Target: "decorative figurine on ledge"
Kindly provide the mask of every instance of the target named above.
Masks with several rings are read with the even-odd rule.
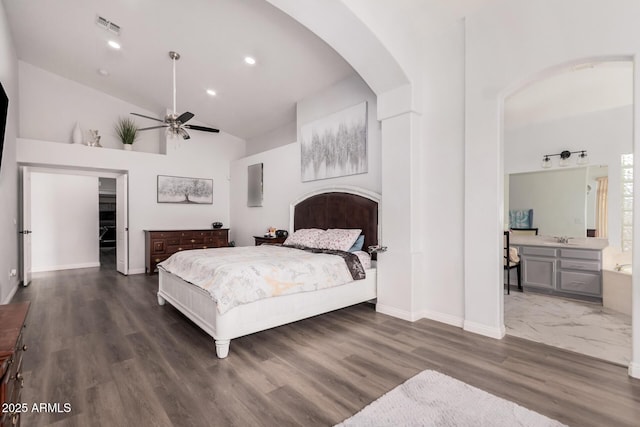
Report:
[[[94,130],[90,129],[89,131],[89,135],[90,135],[89,141],[87,141],[87,145],[93,147],[102,147],[100,143],[101,136],[99,135],[98,134],[98,130]]]

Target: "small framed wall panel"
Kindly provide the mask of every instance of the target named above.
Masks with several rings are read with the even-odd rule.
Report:
[[[263,203],[263,163],[253,164],[248,166],[248,180],[247,203],[247,207],[261,207]]]

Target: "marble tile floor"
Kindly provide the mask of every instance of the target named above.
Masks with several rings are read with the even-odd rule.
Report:
[[[504,295],[504,318],[507,334],[584,354],[625,366],[629,364],[631,357],[631,316],[623,314],[594,303],[584,302],[532,293],[512,291],[510,295]]]

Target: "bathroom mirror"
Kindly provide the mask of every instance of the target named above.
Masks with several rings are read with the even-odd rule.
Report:
[[[248,192],[247,207],[258,207],[262,206],[263,202],[263,162],[258,164],[250,165],[248,167]]]
[[[509,178],[509,210],[533,210],[533,221],[532,226],[538,228],[541,235],[577,237],[608,237],[608,166],[595,165],[586,167],[565,169],[559,168],[550,170],[511,174]]]

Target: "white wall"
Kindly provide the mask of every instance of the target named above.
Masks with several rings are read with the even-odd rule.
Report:
[[[31,183],[32,202],[31,207],[32,231],[32,271],[37,272],[79,268],[96,267],[100,265],[99,254],[98,177],[41,173],[33,172]]]
[[[139,127],[154,126],[154,121],[132,116],[131,111],[153,117],[161,117],[165,113],[148,111],[96,90],[34,66],[21,60],[19,64],[20,118],[19,134],[21,138],[44,140],[71,144],[73,127],[78,122],[83,132],[84,142],[88,141],[89,129],[97,129],[101,137],[100,144],[106,148],[122,148],[122,144],[116,135],[114,127],[118,117],[133,118]],[[133,146],[133,150],[154,153],[160,153],[160,131],[156,130],[142,131]]]
[[[581,0],[541,1],[512,0],[500,2],[466,19],[466,109],[465,268],[465,309],[467,317],[494,330],[503,330],[503,310],[501,250],[500,233],[503,223],[500,213],[503,207],[503,149],[501,114],[504,97],[515,91],[528,81],[543,76],[558,67],[587,58],[601,58],[605,55],[635,57],[640,53],[638,42],[640,31],[637,23],[640,18],[640,3],[632,0],[590,1],[588,8]],[[629,372],[634,376],[640,376],[640,314],[633,319],[633,354]],[[640,313],[640,276],[634,276],[634,314]],[[634,223],[640,223],[640,204],[637,199],[634,208]],[[640,81],[640,72],[636,64],[634,81]],[[634,98],[637,103],[639,91],[637,84],[634,88]],[[633,262],[640,264],[640,255],[636,251]],[[640,238],[640,229],[634,230],[634,240]],[[634,152],[639,146],[638,138],[634,136]],[[637,181],[636,186],[640,184],[640,177],[636,173]]]
[[[533,227],[539,228],[539,235],[555,236],[586,237],[586,196],[587,168],[574,168],[570,169],[559,169],[509,175],[509,209],[533,209]]]
[[[248,140],[247,141],[247,156],[274,149],[281,146],[297,141],[297,125],[295,121],[283,126],[272,130],[264,134],[256,136]]]
[[[544,154],[559,153],[564,150],[574,151],[581,150],[588,150],[589,163],[593,165],[606,165],[620,172],[620,155],[633,152],[633,106],[627,106],[618,108],[599,111],[541,123],[537,123],[505,131],[504,138],[504,167],[505,173],[514,173],[541,170],[541,162]],[[574,164],[577,155],[573,154],[570,160]],[[558,157],[553,157],[552,162],[557,163]]]
[[[300,146],[295,142],[243,158],[233,162],[231,166],[231,217],[233,221],[234,238],[238,246],[254,245],[252,236],[264,234],[270,226],[280,229],[289,229],[289,205],[299,197],[315,189],[335,185],[349,185],[356,186],[379,193],[381,189],[380,167],[381,161],[381,140],[379,123],[376,119],[376,97],[359,77],[350,77],[321,92],[300,101],[297,106],[298,128],[307,123],[363,101],[368,101],[368,173],[303,183],[301,179]],[[247,207],[247,166],[257,163],[263,163],[264,198],[262,207]]]
[[[16,158],[16,138],[18,127],[19,113],[18,90],[18,62],[3,3],[0,0],[0,79],[9,99],[9,108],[4,139],[4,144],[0,174],[0,200],[3,206],[0,210],[0,266],[0,304],[8,303],[17,289],[18,277],[10,277],[9,270],[18,269],[18,229],[17,225],[18,213],[18,190]]]
[[[19,138],[17,146],[17,161],[24,164],[82,169],[105,170],[110,177],[115,172],[129,173],[129,251],[130,273],[144,272],[144,229],[164,228],[175,229],[210,228],[213,221],[221,221],[227,226],[231,225],[229,200],[230,196],[230,162],[245,154],[245,141],[223,132],[216,134],[193,131],[189,140],[168,140],[167,155],[136,151],[129,152],[121,149],[97,148],[65,143],[66,128],[39,126],[37,114],[43,114],[41,110],[23,108],[21,122],[25,132],[36,132],[41,140]],[[36,103],[41,95],[42,102],[57,110],[56,116],[60,122],[69,124],[69,135],[78,114],[78,106],[87,105],[87,120],[109,124],[116,118],[108,118],[117,111],[127,112],[140,111],[137,107],[76,83],[24,65],[21,72],[27,69],[28,79],[38,78],[45,85],[64,84],[65,92],[63,97],[53,91],[38,95],[28,89],[24,97],[29,104]],[[157,204],[157,175],[209,178],[214,180],[213,205]],[[140,148],[134,143],[134,151]],[[234,232],[233,227],[230,232],[232,239]]]

